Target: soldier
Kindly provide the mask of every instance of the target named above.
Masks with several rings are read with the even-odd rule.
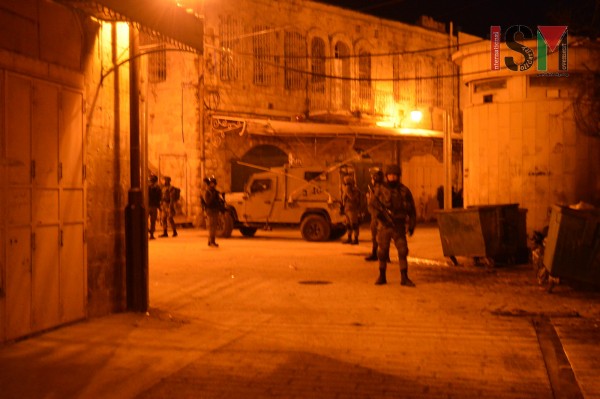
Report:
[[[342,205],[346,219],[346,226],[348,233],[348,239],[342,243],[346,244],[350,244],[354,245],[358,244],[359,230],[360,195],[360,192],[355,184],[354,178],[348,175],[344,177],[344,186],[342,198]],[[354,239],[352,239],[352,234],[354,231]]]
[[[217,247],[219,246],[216,242],[216,232],[219,215],[224,206],[224,201],[220,193],[216,188],[217,182],[216,177],[212,176],[208,178],[208,187],[205,191],[203,197],[203,201],[207,218],[207,226],[209,233],[208,246],[213,246]]]
[[[155,175],[151,175],[150,180],[150,184],[148,187],[148,213],[150,217],[150,226],[149,231],[150,235],[149,239],[155,239],[154,235],[156,222],[158,214],[158,210],[161,206],[162,191],[158,183],[158,177]]]
[[[386,257],[392,240],[397,248],[401,275],[401,286],[414,286],[413,282],[408,278],[408,264],[407,260],[408,248],[406,234],[412,237],[416,224],[416,210],[414,200],[409,189],[400,182],[401,171],[399,165],[389,165],[386,169],[385,174],[386,182],[378,188],[370,203],[377,211],[377,216],[379,220],[377,237],[379,266],[380,275],[375,284],[379,285],[386,284],[386,273],[387,261]]]
[[[176,202],[174,195],[175,189],[171,185],[171,178],[168,176],[164,176],[163,179],[164,184],[162,189],[161,208],[162,216],[163,234],[158,237],[168,237],[168,223],[170,223],[173,230],[172,237],[177,237],[177,233],[174,218],[176,212],[175,208]]]
[[[374,194],[377,190],[379,186],[383,183],[384,178],[383,173],[379,167],[374,167],[369,170],[371,174],[371,181],[368,186],[367,198],[368,208],[371,217],[370,220],[370,226],[372,241],[372,253],[364,259],[370,261],[375,261],[378,259],[377,254],[378,245],[377,242],[377,211],[370,203]]]

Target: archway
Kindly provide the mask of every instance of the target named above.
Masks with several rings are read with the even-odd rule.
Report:
[[[241,161],[245,163],[254,165],[265,168],[276,167],[280,167],[288,162],[288,155],[281,149],[273,145],[258,145],[249,150],[242,156]],[[244,186],[251,174],[256,173],[259,169],[250,167],[245,165],[240,165],[235,158],[233,161],[232,159],[231,176],[231,191],[236,192],[244,191]]]

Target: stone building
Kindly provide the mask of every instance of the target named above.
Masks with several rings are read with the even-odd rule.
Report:
[[[128,21],[135,21],[144,31],[154,35],[163,34],[182,51],[202,51],[201,20],[164,1],[147,2],[144,12],[135,7],[135,2],[123,0],[84,1],[66,0],[60,3],[41,0],[14,1],[2,0],[0,4],[0,145],[1,160],[0,179],[0,210],[0,343],[76,320],[123,310],[125,306],[125,222],[124,211],[131,182],[130,151],[130,98]],[[182,30],[173,29],[175,19]],[[168,18],[148,18],[168,14]]]
[[[519,55],[501,42],[499,58],[503,66],[500,70],[490,70],[490,40],[464,46],[453,57],[460,66],[465,90],[461,97],[464,102],[464,205],[477,205],[503,203],[518,203],[527,210],[527,230],[541,229],[548,224],[550,207],[554,204],[570,205],[581,201],[600,206],[600,137],[596,120],[586,107],[592,102],[581,101],[587,89],[595,87],[596,93],[591,93],[597,100],[599,83],[597,78],[600,67],[600,44],[590,39],[568,37],[568,71],[557,70],[559,52],[550,53],[547,59],[547,71],[539,71],[537,65],[538,51],[536,41],[523,42],[534,51],[536,63],[526,71],[512,71],[504,66],[504,57]],[[473,37],[466,37],[464,41],[473,42]],[[517,64],[525,60],[517,58]]]
[[[199,214],[198,191],[202,176],[216,175],[223,191],[242,191],[244,182],[255,169],[238,163],[242,162],[263,167],[280,166],[285,163],[327,167],[346,161],[354,161],[359,177],[365,176],[369,165],[398,162],[403,165],[403,179],[416,194],[421,219],[431,219],[437,206],[436,189],[443,184],[442,143],[445,116],[453,116],[457,134],[460,120],[455,100],[457,88],[456,68],[449,58],[455,41],[445,25],[424,17],[419,26],[390,21],[311,1],[222,0],[209,2],[189,1],[184,3],[203,15],[205,23],[205,51],[198,81],[193,78],[193,67],[185,68],[186,55],[173,52],[165,52],[166,80],[150,83],[148,99],[148,156],[151,167],[158,169],[168,153],[172,164],[178,159],[181,176],[187,176],[186,191],[191,195],[187,219],[196,222]],[[457,185],[462,184],[460,135],[456,134],[454,176]],[[408,115],[415,110],[421,110],[423,119],[415,124]],[[180,70],[188,70],[190,75],[182,80],[170,77]],[[149,57],[149,71],[155,70],[160,59]],[[188,147],[196,133],[198,138],[196,150]],[[194,94],[198,95],[202,105],[195,109]],[[195,125],[192,118],[199,114],[202,122]]]
[[[442,184],[442,132],[447,115],[452,115],[458,129],[455,68],[449,59],[454,39],[433,21],[424,18],[420,27],[392,22],[309,1],[288,0],[198,1],[145,0],[142,8],[137,0],[0,0],[0,151],[2,155],[0,209],[0,343],[83,318],[125,310],[127,273],[125,209],[150,172],[170,176],[182,190],[180,222],[197,221],[199,214],[199,189],[202,176],[216,174],[223,190],[240,189],[248,172],[237,161],[271,166],[284,163],[329,166],[354,160],[364,174],[369,165],[400,161],[405,169],[403,179],[415,193],[422,219],[430,218],[435,205],[435,189]],[[139,65],[139,79],[130,79],[132,51],[129,32],[139,32],[139,47],[134,58]],[[415,108],[423,111],[423,120],[417,124],[407,117]],[[455,134],[457,154],[461,151],[459,134]],[[139,105],[139,124],[133,111]]]

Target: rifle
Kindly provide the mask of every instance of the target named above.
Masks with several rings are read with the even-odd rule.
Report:
[[[381,201],[375,194],[373,191],[373,198],[377,201],[378,205],[374,207],[379,211],[377,215],[378,218],[384,222],[388,223],[390,226],[395,228],[397,227],[394,221],[391,210],[384,205]]]

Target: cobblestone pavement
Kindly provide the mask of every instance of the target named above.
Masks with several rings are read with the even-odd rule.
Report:
[[[417,288],[400,287],[397,262],[389,266],[387,286],[374,286],[378,265],[363,260],[370,248],[368,232],[363,230],[360,246],[346,246],[339,242],[309,243],[300,240],[297,231],[258,232],[255,238],[234,237],[221,241],[218,249],[207,247],[205,230],[181,230],[180,237],[156,240],[150,243],[150,286],[151,308],[148,314],[124,313],[78,323],[0,348],[0,398],[544,398],[573,397],[600,398],[600,383],[596,380],[600,364],[600,293],[559,285],[551,295],[537,285],[529,265],[487,268],[472,265],[450,266],[441,253],[437,228],[420,228],[410,240],[410,274]]]

